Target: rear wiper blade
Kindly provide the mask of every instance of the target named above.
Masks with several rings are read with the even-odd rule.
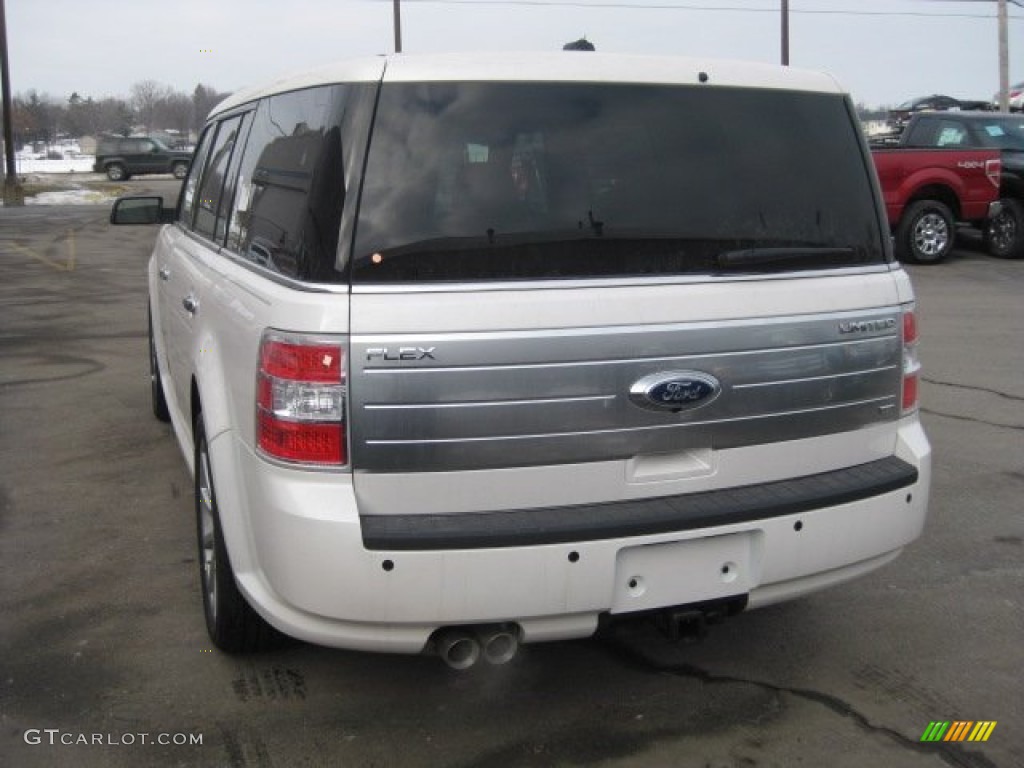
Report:
[[[805,247],[771,247],[743,249],[722,252],[717,255],[717,262],[720,267],[771,265],[804,260],[811,258],[821,258],[830,259],[836,257],[848,257],[854,253],[854,249],[849,247]]]

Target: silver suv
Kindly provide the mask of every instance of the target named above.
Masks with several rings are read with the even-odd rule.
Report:
[[[124,198],[113,208],[113,223],[163,222],[149,267],[153,410],[171,423],[195,477],[195,503],[206,622],[215,645],[230,652],[260,648],[284,634],[327,645],[386,652],[438,652],[454,667],[509,661],[520,643],[590,636],[604,622],[656,613],[672,633],[699,629],[704,618],[789,599],[857,577],[890,561],[921,532],[928,500],[931,452],[917,415],[917,334],[910,280],[893,258],[876,179],[850,101],[828,77],[794,70],[670,59],[565,53],[549,55],[402,56],[348,62],[236,94],[210,116],[175,211],[163,209],[159,198]]]

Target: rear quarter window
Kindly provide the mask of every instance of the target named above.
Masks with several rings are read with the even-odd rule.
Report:
[[[237,175],[237,187],[227,235],[227,247],[252,263],[288,277],[315,282],[336,282],[344,277],[335,270],[341,214],[346,192],[341,125],[345,106],[346,86],[317,87],[262,99],[255,112],[245,150]]]

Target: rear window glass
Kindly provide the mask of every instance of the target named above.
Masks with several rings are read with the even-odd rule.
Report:
[[[487,83],[384,84],[372,138],[353,250],[353,282],[438,281],[575,278],[834,268],[884,262],[885,254],[870,178],[843,96],[748,89],[628,85]]]

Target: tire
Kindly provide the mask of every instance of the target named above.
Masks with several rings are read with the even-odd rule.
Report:
[[[287,639],[264,621],[252,608],[239,591],[223,537],[202,413],[196,416],[195,433],[195,501],[200,579],[205,619],[209,637],[217,648],[228,653],[252,653],[280,647]]]
[[[153,414],[156,419],[165,423],[170,421],[170,416],[162,384],[154,339],[151,309],[148,313],[148,326],[151,396],[151,402]]]
[[[1024,204],[1014,199],[1001,199],[1002,209],[1000,213],[990,219],[985,228],[985,242],[988,252],[993,256],[1000,258],[1024,258]]]
[[[123,165],[119,163],[112,163],[106,167],[106,174],[109,180],[114,181],[128,180],[128,175]]]
[[[924,264],[931,264],[939,262],[945,258],[953,248],[955,237],[955,225],[953,216],[949,208],[941,202],[932,200],[919,200],[909,205],[904,211],[896,231],[896,252],[900,260]]]
[[[172,165],[172,172],[175,179],[184,179],[188,172],[189,167],[187,163],[179,162]]]

